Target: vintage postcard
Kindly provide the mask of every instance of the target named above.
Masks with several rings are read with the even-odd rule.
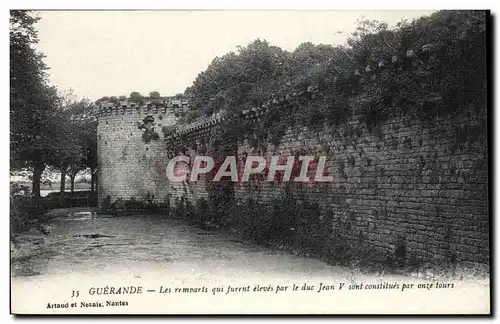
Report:
[[[476,10],[169,10],[66,10],[10,10],[10,310],[12,314],[331,314],[490,314],[491,211],[488,79],[490,12]]]

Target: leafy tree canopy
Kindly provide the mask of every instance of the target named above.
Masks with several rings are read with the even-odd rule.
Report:
[[[315,98],[316,108],[304,104],[302,111],[293,112],[297,120],[306,120],[311,116],[337,119],[357,111],[389,116],[403,112],[421,114],[447,113],[471,104],[484,104],[486,75],[486,20],[484,11],[441,11],[411,22],[402,21],[391,30],[386,23],[367,20],[358,20],[358,28],[348,39],[345,46],[317,45],[310,43],[301,44],[291,53],[258,39],[248,45],[213,60],[206,70],[200,73],[185,93],[190,99],[192,109],[200,110],[205,116],[221,109],[239,111],[260,106],[269,100],[302,92],[310,86],[316,86],[320,90]],[[348,104],[349,99],[354,96],[362,97],[364,104],[357,107]]]

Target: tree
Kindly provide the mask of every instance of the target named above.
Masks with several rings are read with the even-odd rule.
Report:
[[[66,185],[66,177],[69,167],[81,160],[82,152],[80,142],[81,135],[80,134],[81,130],[76,120],[73,115],[72,108],[78,104],[72,92],[59,94],[59,101],[60,105],[58,111],[58,124],[59,136],[58,140],[60,148],[57,155],[52,155],[46,163],[59,169],[61,175],[60,182],[60,192],[64,194]]]
[[[10,14],[10,153],[11,169],[19,169],[28,168],[33,171],[33,195],[40,196],[40,181],[47,159],[57,144],[52,141],[54,134],[52,115],[54,105],[57,100],[55,89],[48,87],[45,73],[46,67],[42,60],[43,55],[35,50],[33,46],[38,42],[37,33],[34,27],[39,18],[34,16],[30,11],[12,10]]]
[[[140,105],[144,104],[145,100],[144,96],[143,96],[138,92],[133,92],[131,93],[130,94],[130,101],[135,103],[139,105]]]
[[[119,98],[115,96],[111,96],[110,98],[109,96],[109,101],[115,104],[117,104],[119,102]]]
[[[10,110],[10,129],[11,169],[22,169],[27,168],[32,170],[32,192],[35,197],[40,197],[40,182],[43,171],[47,165],[57,163],[68,150],[68,147],[75,148],[76,144],[67,142],[67,138],[72,138],[71,133],[74,129],[68,121],[67,115],[64,110],[63,98],[59,96],[56,88],[48,85],[45,72],[47,68],[43,62],[43,55],[35,50],[33,46],[38,40],[34,24],[39,20],[32,12],[13,10],[10,14],[10,97],[11,101]]]
[[[11,166],[14,168],[21,168],[30,166],[28,160],[23,158],[23,149],[30,141],[34,140],[39,133],[39,129],[32,127],[37,125],[45,116],[44,111],[48,106],[43,105],[46,94],[46,84],[45,73],[46,67],[42,60],[42,55],[33,49],[33,44],[38,42],[37,35],[34,24],[40,19],[32,16],[29,11],[18,11],[12,10],[10,16],[10,137]]]
[[[91,178],[91,191],[95,191],[95,186],[97,178],[97,113],[96,106],[86,99],[82,99],[73,109],[73,113],[80,129],[80,143],[82,151],[82,163],[81,161],[82,168],[79,169],[78,172],[87,168],[90,168]],[[72,188],[74,188],[74,177],[76,177],[76,172],[72,180]]]
[[[142,100],[143,100],[143,96],[138,92],[134,92],[130,93],[130,100],[136,102]]]
[[[154,92],[150,92],[149,97],[152,99],[159,99],[160,97],[160,93],[157,91],[152,91]]]
[[[65,190],[65,179],[68,174],[70,178],[71,193],[74,191],[74,184],[76,176],[80,171],[90,168],[92,177],[91,190],[95,189],[96,170],[97,164],[96,158],[97,154],[97,117],[95,107],[88,99],[82,99],[78,101],[72,100],[66,101],[65,106],[63,110],[65,115],[65,122],[68,129],[66,130],[70,136],[68,136],[60,142],[64,147],[65,151],[55,159],[50,160],[52,164],[60,169],[61,175],[61,185],[60,190],[62,194]]]
[[[289,54],[278,47],[269,45],[268,41],[256,39],[246,47],[238,47],[238,53],[231,52],[221,57],[216,57],[205,71],[201,72],[190,87],[185,91],[185,95],[190,98],[191,104],[196,109],[202,109],[205,115],[209,115],[215,111],[226,108],[232,109],[247,101],[259,101],[272,93],[275,88],[275,83],[283,74],[283,68]]]

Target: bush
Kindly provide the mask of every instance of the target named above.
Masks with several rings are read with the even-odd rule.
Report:
[[[159,212],[168,214],[170,211],[170,203],[168,199],[163,202],[157,203],[150,199],[148,199],[145,201],[137,200],[134,196],[127,200],[123,200],[122,197],[112,201],[110,196],[108,196],[101,201],[100,212],[107,213],[112,213],[117,216],[130,215],[136,214],[151,213],[157,213]]]
[[[135,199],[135,197],[131,197],[128,201],[127,199],[124,203],[126,211],[127,210],[139,211],[144,209],[144,203]]]
[[[239,228],[240,233],[242,234],[244,238],[252,240],[259,244],[269,244],[270,239],[272,239],[272,229],[271,214],[267,206],[263,204],[260,204],[249,198],[246,203],[239,212],[239,213],[232,216],[238,218]]]
[[[97,192],[87,191],[75,191],[74,193],[66,192],[62,195],[58,192],[53,192],[49,194],[45,197],[41,198],[45,206],[49,209],[61,208],[80,207],[97,207]]]
[[[33,198],[29,189],[24,186],[20,186],[15,184],[11,184],[10,199],[10,222],[11,238],[19,233],[27,230],[44,220],[44,215],[49,208],[43,198]]]
[[[260,245],[272,246],[318,258],[332,264],[343,265],[348,265],[370,271],[390,270],[402,266],[397,261],[397,254],[381,253],[360,234],[358,239],[346,238],[343,227],[333,227],[334,216],[332,210],[324,210],[316,202],[309,202],[292,195],[288,195],[264,204],[248,198],[243,204],[237,205],[234,201],[222,209],[216,207],[212,202],[202,198],[198,200],[194,206],[188,200],[186,196],[177,199],[176,204],[172,211],[172,215],[185,220],[190,224],[206,229],[217,228],[234,229],[243,238],[254,242]]]

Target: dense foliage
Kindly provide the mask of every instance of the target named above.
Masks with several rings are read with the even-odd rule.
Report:
[[[10,163],[12,168],[32,168],[34,171],[33,192],[39,191],[39,183],[41,174],[47,162],[58,150],[59,141],[55,132],[57,120],[55,109],[57,99],[56,90],[48,86],[45,73],[46,67],[42,61],[43,55],[35,50],[33,45],[37,43],[37,35],[34,25],[39,19],[25,11],[11,11],[10,18],[10,145]]]
[[[40,197],[40,185],[42,173],[47,166],[53,166],[61,170],[61,190],[64,190],[64,181],[67,171],[70,176],[72,187],[77,173],[90,166],[93,174],[96,167],[96,129],[97,123],[96,116],[92,115],[91,103],[87,100],[75,100],[71,94],[62,93],[48,83],[46,72],[47,68],[43,61],[43,55],[36,50],[34,46],[38,41],[35,25],[39,18],[32,12],[13,9],[10,13],[10,155],[11,171],[30,170],[32,174],[32,194],[36,197]]]
[[[485,109],[486,73],[486,22],[485,11],[441,11],[411,22],[403,21],[391,30],[386,24],[374,21],[360,21],[357,29],[343,46],[302,44],[293,52],[285,51],[262,40],[257,40],[245,47],[239,47],[237,53],[232,52],[214,59],[207,69],[201,72],[185,93],[190,99],[191,105],[198,113],[193,115],[209,115],[221,110],[227,111],[230,126],[225,135],[240,134],[279,137],[285,127],[296,123],[308,126],[323,126],[323,122],[336,123],[355,113],[362,113],[368,122],[378,119],[408,113],[420,118],[426,118],[441,114],[450,114],[471,106],[480,109]],[[258,125],[246,123],[241,117],[241,111],[263,106],[269,112]]]
[[[181,94],[177,94],[174,96],[163,96],[157,91],[153,91],[148,94],[150,95],[144,96],[140,92],[134,91],[127,96],[123,95],[119,96],[104,96],[96,100],[94,104],[99,104],[104,101],[108,101],[116,105],[121,101],[127,100],[131,102],[136,104],[141,105],[145,104],[146,102],[150,102],[154,104],[162,104],[165,99],[183,99],[185,95]]]

